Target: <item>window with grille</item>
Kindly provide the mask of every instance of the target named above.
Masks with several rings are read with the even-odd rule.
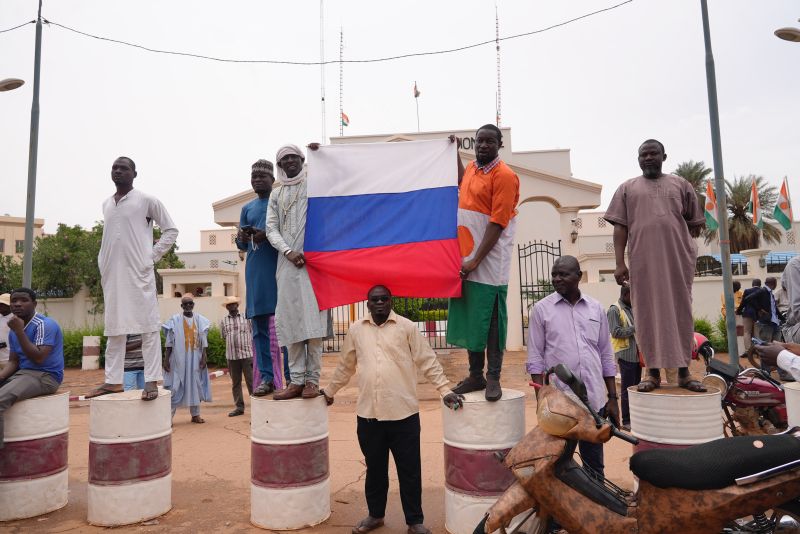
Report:
[[[597,223],[599,228],[603,228],[606,227],[607,223],[607,221],[602,217],[598,217],[598,219]]]
[[[16,240],[15,243],[15,249],[16,253],[23,253],[24,251],[24,240]]]
[[[582,220],[581,218],[577,218],[574,223],[575,228],[579,229],[582,228]]]
[[[210,268],[215,269],[219,268],[219,262],[217,259],[213,259],[209,261]]]
[[[792,245],[796,243],[795,234],[793,231],[789,231],[787,232],[786,233],[786,243],[788,244],[792,244]]]
[[[605,251],[608,252],[614,252],[614,247],[613,242],[608,242],[606,243],[605,244]]]
[[[216,234],[210,234],[209,237],[209,245],[216,245]]]
[[[234,233],[233,232],[230,236],[230,240],[231,244],[235,244],[236,242],[236,234]]]
[[[5,253],[5,241],[4,239],[0,239],[0,254]]]

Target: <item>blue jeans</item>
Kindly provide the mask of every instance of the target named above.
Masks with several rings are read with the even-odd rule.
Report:
[[[140,389],[143,389],[145,384],[144,371],[142,370],[136,370],[132,371],[125,371],[124,376],[123,383],[124,391]]]
[[[265,315],[252,316],[251,321],[253,334],[253,338],[256,355],[256,362],[259,373],[263,382],[274,382],[274,374],[270,346],[269,315]]]

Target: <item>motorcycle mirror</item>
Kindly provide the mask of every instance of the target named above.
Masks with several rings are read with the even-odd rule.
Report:
[[[549,371],[553,373],[564,383],[569,386],[572,391],[585,403],[587,402],[588,398],[587,390],[584,383],[570,371],[570,369],[563,364],[559,364]]]

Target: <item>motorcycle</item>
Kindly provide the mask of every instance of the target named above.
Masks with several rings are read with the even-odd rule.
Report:
[[[639,479],[638,489],[633,493],[620,488],[590,469],[578,465],[573,457],[579,440],[604,444],[614,436],[636,445],[637,439],[620,431],[608,420],[601,417],[589,404],[585,385],[562,364],[548,370],[544,386],[538,391],[537,424],[502,460],[517,479],[498,499],[475,529],[473,534],[488,534],[499,529],[502,534],[520,532],[523,527],[530,534],[543,534],[552,518],[571,534],[654,534],[727,532],[731,533],[760,532],[800,532],[800,503],[796,500],[800,492],[800,427],[779,435],[725,438],[683,449],[652,449],[634,454],[630,461],[631,470]],[[745,510],[758,510],[764,526],[741,525],[735,520]],[[562,391],[549,384],[549,376],[554,373],[572,391]],[[511,530],[507,530],[515,517],[525,514],[524,519]],[[772,509],[771,518],[763,514]],[[780,530],[784,525],[795,530]]]
[[[757,367],[740,368],[738,374],[732,374],[727,366],[714,359],[714,351],[708,339],[701,334],[695,333],[693,359],[703,358],[707,373],[702,382],[705,387],[711,386],[720,390],[722,397],[723,429],[726,436],[773,434],[786,429],[788,425],[788,420],[784,390],[782,384],[771,377],[769,373]]]

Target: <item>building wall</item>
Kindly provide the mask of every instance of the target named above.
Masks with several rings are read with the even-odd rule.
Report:
[[[0,216],[0,255],[11,256],[18,260],[22,260],[25,234],[25,217]],[[34,239],[43,235],[43,231],[44,219],[34,219]]]

